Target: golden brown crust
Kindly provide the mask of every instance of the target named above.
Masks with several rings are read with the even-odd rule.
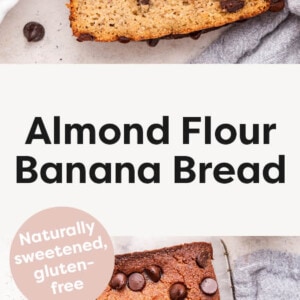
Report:
[[[212,263],[213,256],[213,252],[211,244],[202,242],[186,244],[150,251],[138,252],[116,256],[115,267],[113,273],[113,277],[118,274],[125,274],[128,280],[130,274],[137,273],[142,274],[145,279],[145,286],[139,291],[132,291],[128,285],[128,281],[121,289],[115,289],[109,286],[106,289],[96,300],[170,300],[170,288],[176,283],[180,283],[185,285],[187,289],[187,296],[183,299],[188,300],[219,300],[220,296],[218,290],[211,295],[207,295],[201,290],[200,285],[204,278],[216,279]],[[155,266],[162,270],[161,277],[155,278],[150,278],[147,274],[147,269]]]
[[[116,0],[71,0],[69,5],[71,26],[74,34],[80,41],[87,40],[104,41],[108,42],[126,38],[129,40],[145,40],[158,38],[169,35],[184,34],[210,28],[219,27],[239,20],[253,17],[266,11],[270,8],[271,0],[147,0],[150,4],[142,4],[146,0],[126,0],[122,1]],[[230,5],[224,5],[224,1],[237,4],[233,1],[241,1],[243,5],[237,6],[237,10],[229,9]]]

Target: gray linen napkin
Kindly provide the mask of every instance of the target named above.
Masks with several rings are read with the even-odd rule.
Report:
[[[246,64],[255,63],[288,63],[293,64],[300,63],[300,0],[288,0],[285,9],[278,13],[268,12],[254,18],[248,20],[242,23],[236,23],[232,25],[214,42],[203,52],[199,56],[192,59],[189,63],[231,63],[242,63]]]
[[[234,262],[233,275],[236,298],[238,300],[300,300],[300,256],[284,252],[269,250],[259,250],[259,251],[240,257]]]

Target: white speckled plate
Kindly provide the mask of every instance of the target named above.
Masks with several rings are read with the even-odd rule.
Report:
[[[69,16],[69,11],[65,4],[71,0],[22,0],[7,14],[0,26],[0,63],[24,64],[42,64],[46,63],[59,64],[137,64],[154,64],[185,63],[190,60],[201,52],[226,29],[221,28],[217,30],[206,33],[196,41],[191,39],[165,40],[160,41],[157,47],[148,47],[146,43],[138,42],[133,42],[128,44],[114,43],[101,43],[91,42],[79,43],[73,35],[70,27]],[[23,28],[25,24],[32,21],[38,22],[43,25],[46,33],[44,39],[36,43],[29,43],[23,35]],[[0,0],[0,11],[2,16],[18,0]]]

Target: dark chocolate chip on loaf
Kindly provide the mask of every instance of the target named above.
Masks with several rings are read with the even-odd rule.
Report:
[[[212,263],[213,255],[212,244],[201,242],[180,245],[149,251],[129,253],[130,254],[116,255],[115,266],[112,277],[109,284],[105,290],[96,300],[116,300],[120,299],[127,300],[219,300],[220,296],[216,277]]]

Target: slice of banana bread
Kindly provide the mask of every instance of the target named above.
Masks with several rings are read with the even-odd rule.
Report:
[[[218,286],[212,263],[213,255],[213,250],[211,244],[202,242],[196,242],[156,250],[132,253],[120,255],[116,255],[114,271],[109,285],[103,293],[99,296],[97,300],[220,300]]]
[[[116,41],[127,42],[131,40],[141,40],[156,39],[165,36],[187,34],[193,32],[222,26],[237,21],[253,17],[270,9],[274,2],[278,7],[278,2],[284,3],[284,0],[70,0],[70,20],[73,33],[78,39],[78,41]]]

